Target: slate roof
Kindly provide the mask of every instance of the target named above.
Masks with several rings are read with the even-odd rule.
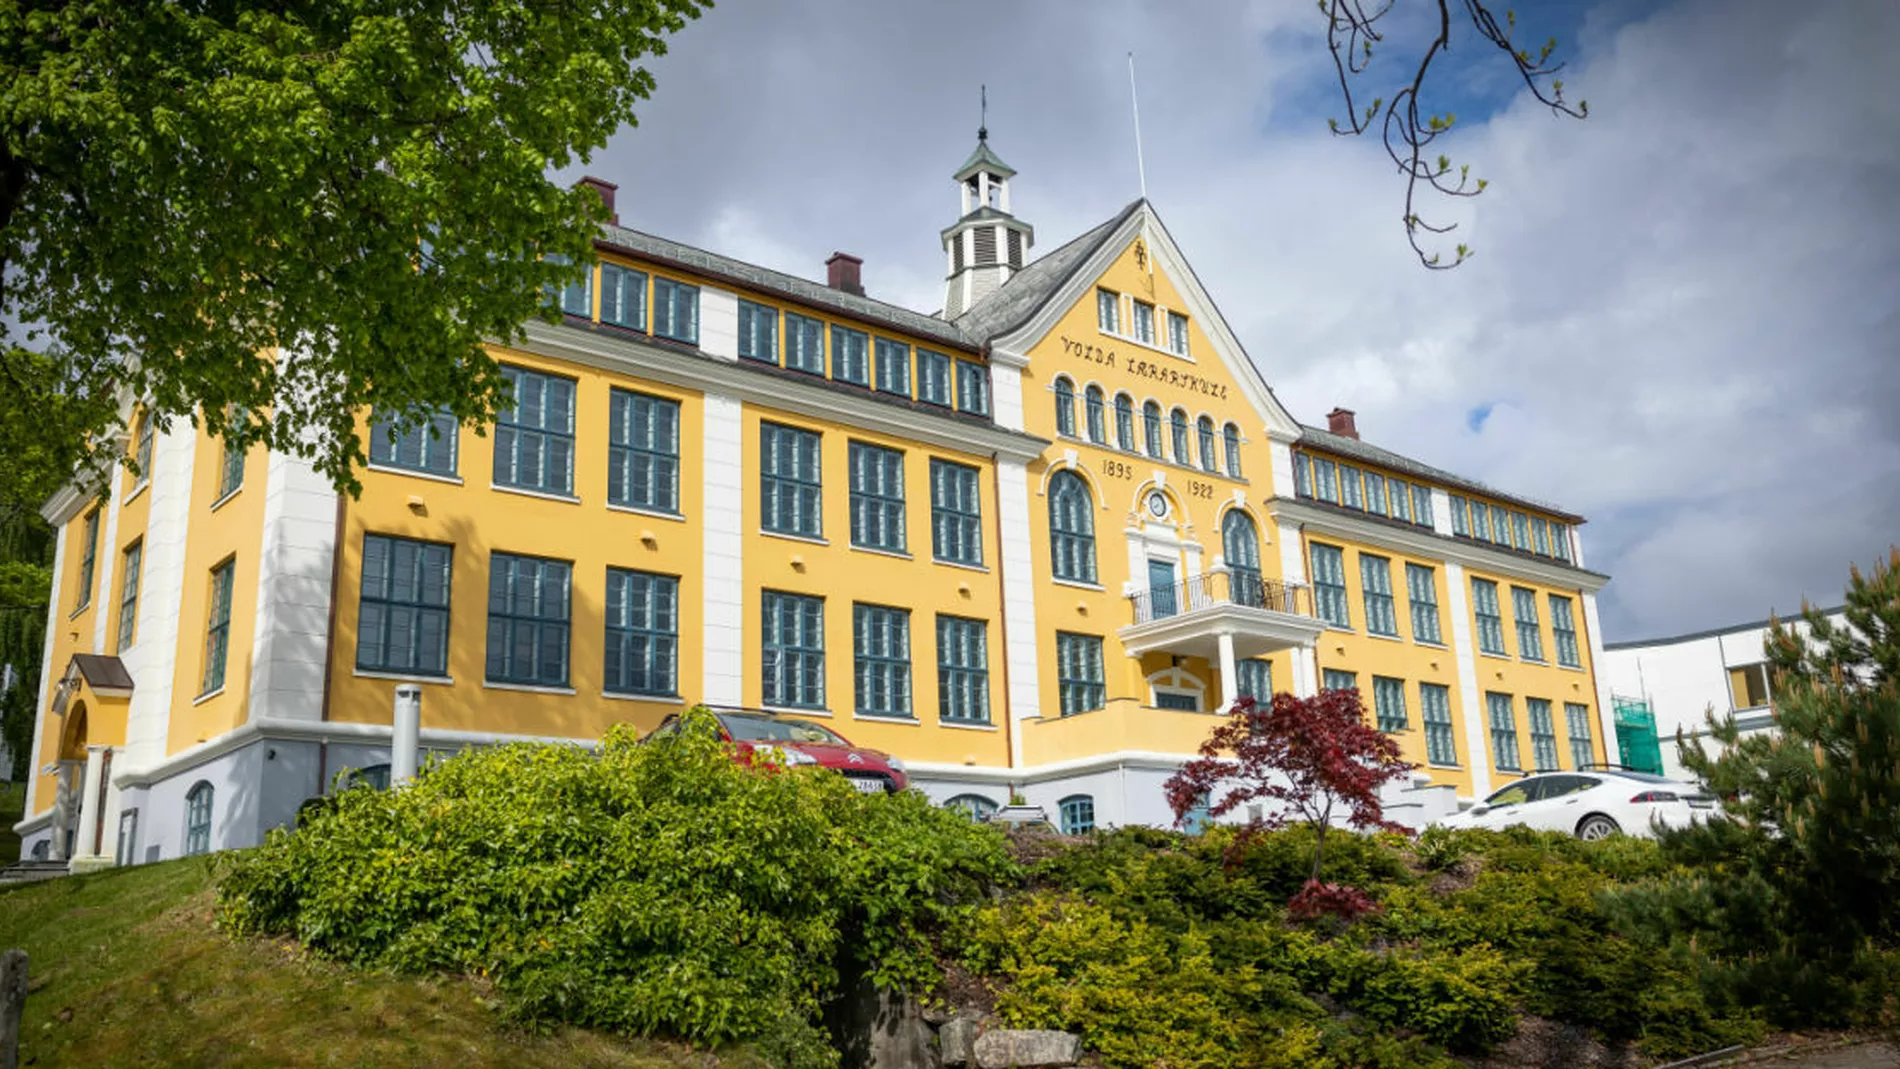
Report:
[[[110,655],[74,654],[70,663],[78,668],[88,685],[95,690],[131,690],[135,684],[132,678],[119,657]]]
[[[1520,504],[1574,523],[1584,522],[1584,518],[1542,501],[1501,491],[1471,479],[1431,466],[1394,452],[1351,437],[1339,435],[1318,427],[1303,425],[1299,442],[1336,454],[1374,464],[1418,478],[1437,482],[1453,489],[1462,489],[1512,503]]]
[[[740,261],[688,245],[624,227],[605,225],[599,242],[608,248],[679,266],[745,286],[933,340],[969,352],[979,347],[976,339],[950,322],[893,304],[845,292],[814,281]]]
[[[1017,173],[1000,159],[989,147],[985,136],[980,136],[977,146],[959,169],[953,175],[953,180],[961,181],[979,169],[986,169],[992,173],[1005,178],[1013,176]]]
[[[986,341],[1020,327],[1038,312],[1102,244],[1145,201],[1137,199],[1113,217],[1032,262],[1016,273],[999,289],[989,294],[956,319],[955,323],[970,337]]]

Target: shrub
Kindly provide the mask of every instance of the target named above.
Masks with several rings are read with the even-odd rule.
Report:
[[[1381,954],[1363,950],[1340,949],[1334,956],[1329,988],[1374,1020],[1414,1031],[1456,1053],[1483,1053],[1516,1031],[1515,994],[1531,965],[1483,944],[1450,952],[1405,950]]]
[[[999,833],[932,806],[918,794],[863,798],[841,778],[821,771],[741,766],[710,733],[686,732],[667,744],[641,746],[630,730],[614,729],[594,754],[574,747],[516,745],[465,753],[436,765],[411,785],[392,791],[351,788],[296,832],[275,831],[259,849],[238,859],[220,887],[220,921],[233,931],[293,935],[318,952],[355,963],[407,972],[450,969],[490,975],[516,1018],[714,1042],[770,1035],[809,1062],[818,1046],[786,1031],[811,1035],[819,1002],[838,988],[841,959],[855,955],[884,986],[922,987],[936,976],[930,933],[965,913],[992,883],[1014,877]]]

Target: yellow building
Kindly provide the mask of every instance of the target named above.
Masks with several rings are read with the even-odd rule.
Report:
[[[387,765],[394,687],[421,687],[424,746],[439,751],[509,739],[593,740],[617,722],[648,730],[689,701],[821,719],[854,742],[898,754],[932,798],[982,811],[1019,792],[1070,827],[1170,821],[1159,784],[1193,752],[1236,696],[1353,685],[1419,770],[1392,798],[1394,817],[1418,824],[1527,770],[1605,761],[1594,594],[1607,577],[1583,569],[1576,516],[1495,491],[1360,441],[1347,410],[1312,428],[1284,411],[1145,199],[1041,258],[1008,200],[1012,173],[983,140],[956,176],[961,215],[944,232],[945,313],[925,315],[863,296],[856,257],[834,255],[822,285],[618,226],[604,228],[590,282],[557,295],[565,322],[532,325],[521,347],[494,349],[515,387],[515,406],[483,434],[445,420],[402,433],[365,412],[371,462],[357,500],[338,494],[303,461],[258,449],[236,456],[190,428],[156,429],[128,404],[126,445],[147,475],[66,489],[44,508],[60,537],[26,843],[81,868],[253,843],[348,771],[373,777]]]

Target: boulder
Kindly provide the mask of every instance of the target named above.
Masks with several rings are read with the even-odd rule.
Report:
[[[941,1063],[946,1069],[964,1069],[975,1065],[975,1045],[980,1025],[977,1019],[965,1016],[959,1016],[945,1023],[938,1032]]]
[[[1066,1069],[1078,1063],[1082,1053],[1081,1037],[1066,1032],[1050,1030],[1020,1030],[998,1029],[982,1033],[973,1044],[977,1069]]]

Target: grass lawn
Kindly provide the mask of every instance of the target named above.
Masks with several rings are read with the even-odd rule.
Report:
[[[409,978],[362,972],[311,958],[295,945],[229,938],[212,928],[213,859],[191,858],[0,890],[0,947],[24,947],[30,955],[31,982],[22,1034],[22,1063],[36,1066],[294,1067],[451,1066],[455,1069],[587,1067],[634,1069],[740,1069],[761,1064],[747,1055],[716,1056],[658,1042],[618,1039],[572,1030],[539,1037],[502,1026],[474,982],[457,978]]]
[[[25,783],[0,782],[0,868],[19,859],[21,840],[12,830],[12,826],[22,818],[25,799]]]

